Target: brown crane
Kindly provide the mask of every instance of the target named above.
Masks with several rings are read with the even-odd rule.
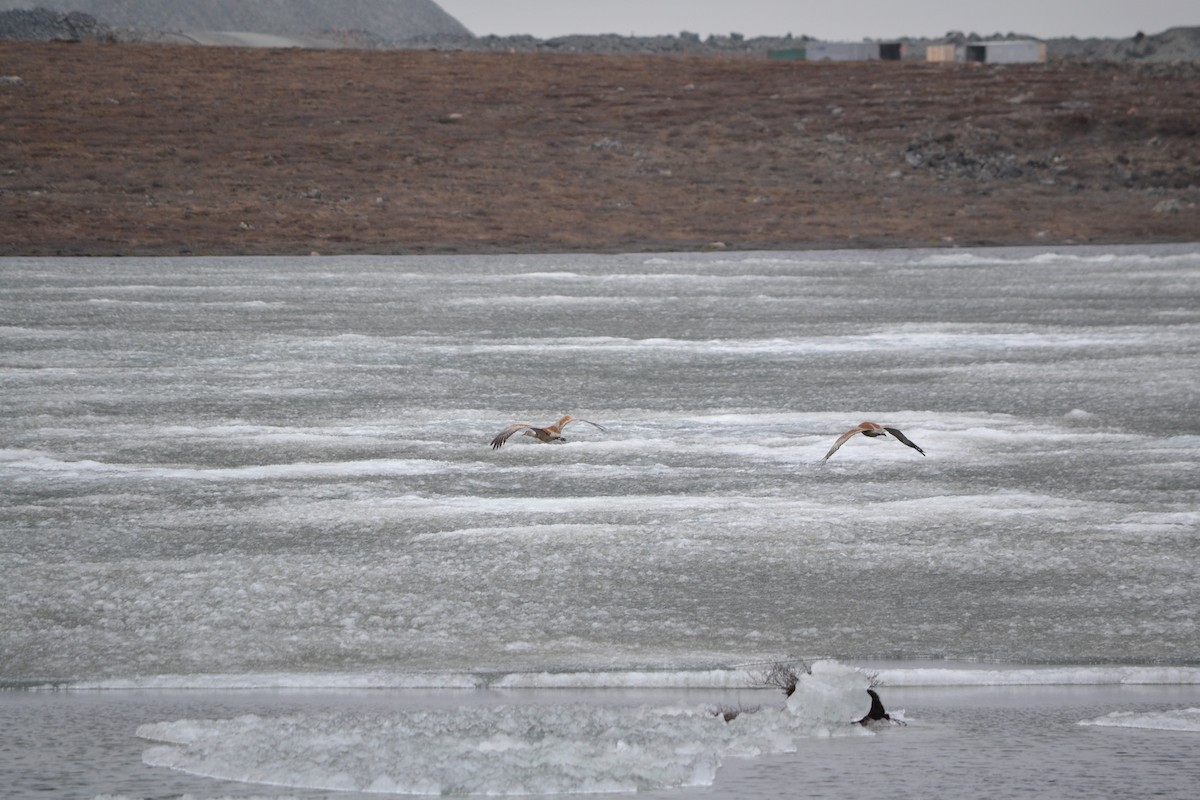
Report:
[[[606,430],[602,425],[569,415],[565,415],[554,424],[543,427],[538,427],[524,423],[515,423],[506,428],[493,438],[491,445],[493,449],[498,449],[512,436],[520,430],[523,436],[530,436],[544,443],[565,443],[566,439],[562,435],[562,430],[569,424],[573,422],[582,422],[593,426],[602,431]]]

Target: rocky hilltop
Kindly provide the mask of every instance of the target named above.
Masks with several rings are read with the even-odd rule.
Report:
[[[332,45],[345,41],[342,35],[350,31],[363,34],[363,41],[380,44],[415,39],[471,39],[471,32],[431,0],[286,0],[187,0],[183,2],[163,2],[159,0],[0,0],[0,12],[23,11],[5,21],[0,13],[0,38],[44,39],[69,37],[80,30],[80,15],[91,17],[95,32],[89,35],[127,40],[154,40],[177,37],[186,42],[189,36],[214,32],[234,32],[278,36],[327,37]],[[56,19],[65,21],[65,36],[45,36]]]

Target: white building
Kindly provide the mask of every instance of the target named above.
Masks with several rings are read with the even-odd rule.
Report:
[[[906,46],[899,42],[810,42],[806,46],[806,58],[810,61],[852,61],[875,60],[901,60]]]
[[[1046,61],[1046,43],[1030,40],[1001,40],[999,41],[969,42],[964,47],[964,60],[970,62],[997,63],[1040,63]]]

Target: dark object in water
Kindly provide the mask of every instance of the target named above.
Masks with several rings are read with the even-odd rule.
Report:
[[[886,720],[903,725],[904,723],[898,720],[893,720],[884,707],[877,693],[872,689],[867,688],[867,691],[872,700],[871,706],[866,716],[857,721],[858,724],[866,725],[872,722],[880,720]]]

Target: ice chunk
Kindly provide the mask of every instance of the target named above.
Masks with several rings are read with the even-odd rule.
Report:
[[[141,725],[136,734],[155,743],[143,752],[144,763],[220,779],[317,790],[468,795],[507,795],[624,792],[711,785],[724,759],[795,751],[799,740],[808,736],[854,735],[866,732],[852,723],[871,706],[863,673],[837,664],[822,664],[803,680],[786,708],[736,709],[734,714],[702,706],[602,706],[583,704],[478,707],[380,712],[329,712],[270,717],[248,715],[222,720],[185,720]]]
[[[816,733],[832,733],[841,728],[864,717],[871,708],[871,698],[867,691],[870,681],[867,675],[855,668],[831,660],[815,662],[808,673],[801,673],[794,692],[788,698],[786,707]]]

